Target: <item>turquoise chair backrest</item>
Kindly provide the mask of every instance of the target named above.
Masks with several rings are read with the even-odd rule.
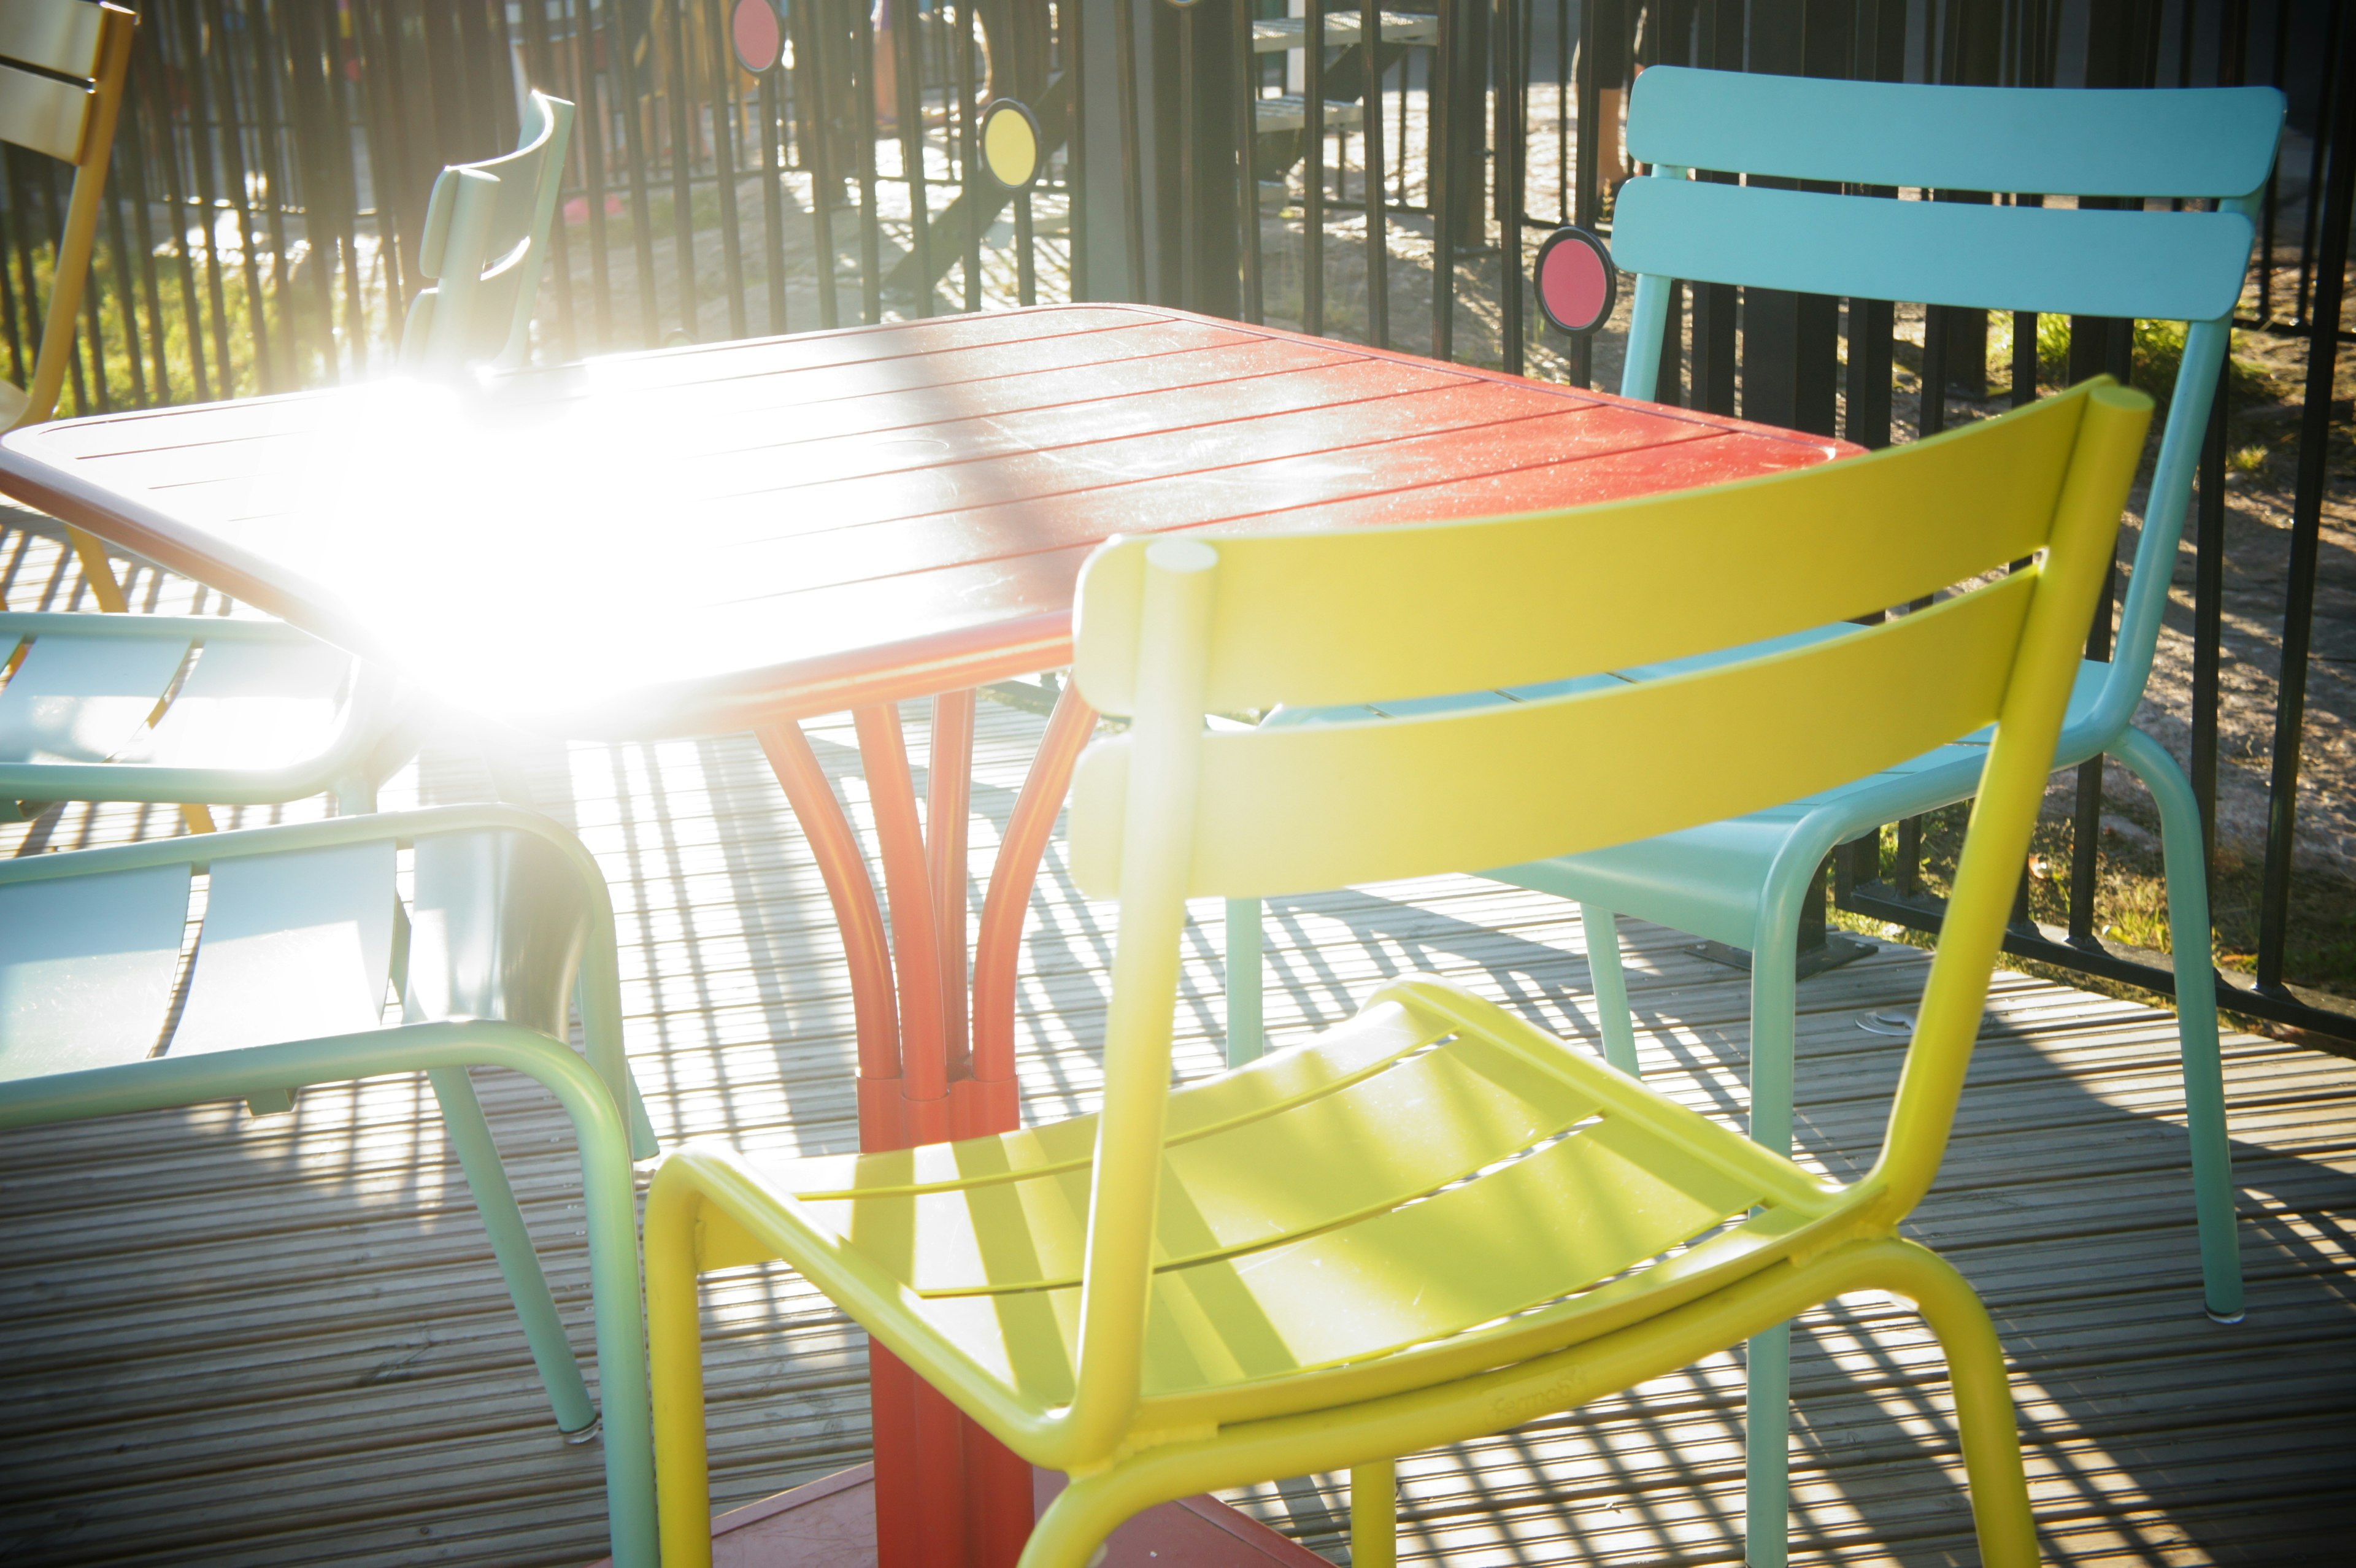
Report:
[[[1658,66],[1642,72],[1630,97],[1627,145],[1652,171],[1622,189],[1612,240],[1617,264],[1638,276],[1622,392],[1653,397],[1672,280],[1686,280],[1953,306],[2188,322],[2188,337],[2123,611],[2112,669],[2088,723],[2112,734],[2129,721],[2148,674],[2193,475],[2254,238],[2252,218],[2276,155],[2286,103],[2275,88],[2123,91],[1983,88],[1842,81]],[[2093,210],[1906,200],[1690,179],[1695,169],[1860,187],[2215,202],[2214,211]]]
[[[534,91],[525,105],[518,150],[498,158],[444,168],[434,183],[419,246],[421,272],[438,282],[414,297],[404,325],[402,357],[404,368],[444,374],[487,363],[506,366],[520,364],[529,352],[529,329],[549,242],[575,106]]]

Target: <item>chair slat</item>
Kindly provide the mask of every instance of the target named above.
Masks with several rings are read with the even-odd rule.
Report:
[[[88,115],[98,98],[93,89],[34,74],[0,63],[0,139],[71,163],[80,161]]]
[[[63,75],[91,79],[96,73],[102,9],[86,0],[9,0],[0,7],[0,62],[16,61]]]
[[[501,830],[421,837],[413,848],[414,893],[403,1011],[405,1019],[500,1019],[559,1038],[565,1035],[570,991],[590,925],[574,869],[551,843],[537,837]]]
[[[177,1056],[365,1030],[379,1026],[389,983],[394,932],[396,850],[391,840],[348,846],[216,859],[186,1007],[168,1050]]]
[[[1256,538],[1205,536],[1220,553],[1206,706],[1212,711],[1370,703],[1528,685],[1729,647],[1863,613],[1931,593],[2041,549],[2084,401],[2083,393],[2052,400],[1928,442],[1774,477],[1601,507],[1494,521]],[[1144,558],[1149,538],[1110,545],[1092,557],[1080,583],[1076,677],[1087,699],[1104,712],[1131,713]]]
[[[182,637],[145,638],[45,633],[35,641],[0,696],[0,762],[93,763],[110,759],[131,741],[154,711],[188,653],[190,643]]]
[[[1159,1258],[1164,1265],[1188,1264],[1306,1235],[1420,1197],[1579,1123],[1600,1108],[1596,1098],[1491,1042],[1468,1038],[1271,1115],[1171,1146],[1166,1159],[1159,1213]],[[810,1214],[926,1295],[1033,1289],[1078,1283],[1083,1260],[1090,1173],[1085,1164],[1035,1177],[912,1196],[904,1192],[807,1203]]]
[[[2002,700],[2010,658],[2038,573],[2025,571],[1915,615],[1729,667],[1555,699],[1423,719],[1215,733],[1205,737],[1187,896],[1263,896],[1546,859],[1762,809],[1891,765],[1991,722]],[[1128,736],[1092,747],[1075,777],[1071,826],[1073,877],[1093,897],[1118,891],[1120,824],[1127,802]],[[1745,759],[1738,767],[1654,750],[1663,735],[1711,736],[1712,755]],[[1852,701],[1886,717],[1869,730],[1847,720]],[[1845,692],[1844,705],[1824,704],[1826,690]],[[1582,803],[1575,816],[1562,812],[1564,799]]]
[[[1618,265],[1642,274],[1862,297],[1964,306],[2196,321],[2223,318],[2234,306],[2254,230],[2247,218],[2235,212],[2085,211],[1877,198],[1645,176],[1622,187],[1613,248]]]
[[[353,662],[349,656],[327,645],[208,639],[187,679],[153,731],[119,752],[113,760],[165,766],[260,770],[287,765],[321,753],[331,741]]]
[[[132,1062],[148,1057],[160,1037],[185,933],[191,875],[185,865],[165,865],[88,876],[0,886],[0,1082]]]
[[[1173,1145],[1269,1115],[1344,1086],[1438,1038],[1432,1028],[1396,1003],[1380,1002],[1297,1048],[1262,1057],[1239,1070],[1173,1092],[1167,1115],[1165,1141]],[[1045,1174],[1087,1166],[1095,1149],[1097,1117],[1089,1114],[964,1142],[795,1162],[793,1191],[809,1203],[919,1189],[945,1189],[982,1180]]]
[[[2089,196],[2233,198],[2254,193],[2267,178],[2284,112],[2284,95],[2269,87],[2142,91],[1940,87],[1837,80],[1656,66],[1642,73],[1631,92],[1628,150],[1644,163],[1866,185]]]
[[[1189,1298],[1247,1376],[1266,1377],[1376,1355],[1447,1336],[1610,1277],[1750,1208],[1764,1194],[1698,1162],[1681,1166],[1644,1148],[1651,1135],[1609,1116],[1525,1159],[1417,1203],[1320,1234],[1239,1257],[1167,1272],[1157,1279],[1158,1298]]]

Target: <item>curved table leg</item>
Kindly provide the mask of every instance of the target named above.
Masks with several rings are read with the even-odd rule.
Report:
[[[881,905],[860,843],[798,723],[763,729],[759,739],[819,862],[850,959],[859,1039],[861,1147],[870,1151],[1015,1129],[1021,1117],[1013,1051],[1015,969],[1031,890],[1080,751],[1094,730],[1096,713],[1066,685],[997,854],[980,923],[969,1012],[966,984],[967,834],[976,699],[969,690],[935,699],[926,808],[921,823],[897,706],[876,704],[853,714],[874,816],[886,898]],[[870,1343],[879,1560],[884,1568],[924,1568],[948,1562],[1011,1568],[1031,1532],[1031,1469],[881,1346]]]
[[[858,1112],[862,1149],[901,1147],[905,1142],[897,1004],[882,913],[859,844],[799,724],[788,722],[762,729],[757,736],[817,859],[842,937],[851,981],[859,1057]]]

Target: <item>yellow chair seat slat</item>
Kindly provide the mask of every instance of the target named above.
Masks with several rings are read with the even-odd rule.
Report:
[[[1171,1144],[1164,1166],[1158,1267],[1220,1258],[1341,1225],[1420,1198],[1578,1124],[1600,1109],[1599,1099],[1488,1040],[1463,1038],[1267,1115]],[[801,1200],[809,1221],[866,1254],[919,1295],[1040,1288],[1078,1283],[1084,1254],[1089,1174],[1083,1162],[1014,1180],[990,1178],[919,1193],[902,1189],[852,1198]],[[984,1147],[964,1157],[971,1168],[997,1167],[1005,1157]],[[779,1185],[804,1186],[787,1173]]]
[[[1674,1106],[1666,1117],[1641,1086],[1478,999],[1419,979],[1398,985],[1426,1007],[1376,1001],[1366,1037],[1401,1039],[1385,1014],[1419,1017],[1436,1049],[1395,1054],[1376,1071],[1168,1147],[1142,1388],[1148,1399],[1186,1401],[1269,1380],[1295,1380],[1288,1403],[1322,1371],[1430,1347],[1590,1289],[1764,1203],[1778,1205],[1766,1232],[1780,1236],[1829,1204],[1825,1189],[1786,1161]],[[1017,1401],[1043,1412],[1070,1396],[1088,1193],[1087,1167],[921,1189],[901,1186],[855,1198],[796,1196],[846,1162],[815,1161],[767,1168],[738,1164],[766,1201],[787,1205],[799,1224],[762,1244],[739,1232],[704,1252],[703,1267],[779,1254],[820,1282],[855,1276],[894,1288],[901,1328],[988,1369]],[[969,1170],[1002,1168],[1007,1143],[1093,1141],[1095,1117],[1081,1117],[1017,1135],[933,1147]],[[1266,1058],[1271,1082],[1324,1077],[1338,1064],[1307,1048]],[[1232,1102],[1237,1073],[1172,1096]],[[1552,1314],[1553,1338],[1573,1333],[1577,1302]]]
[[[1170,1099],[1166,1137],[1173,1145],[1278,1112],[1375,1072],[1446,1033],[1394,1000],[1384,999],[1298,1050],[1264,1058],[1244,1070],[1175,1092]],[[787,1188],[805,1202],[908,1190],[942,1190],[1086,1167],[1095,1148],[1097,1118],[1091,1115],[1073,1117],[995,1136],[852,1156],[830,1157],[797,1161]]]

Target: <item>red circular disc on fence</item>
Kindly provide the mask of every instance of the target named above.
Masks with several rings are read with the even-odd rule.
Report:
[[[1568,225],[1553,232],[1542,245],[1536,262],[1537,297],[1543,315],[1558,329],[1574,334],[1591,333],[1609,320],[1616,303],[1617,272],[1603,240],[1582,229]]]
[[[757,75],[770,70],[780,61],[783,45],[783,31],[776,10],[768,0],[736,0],[731,17],[730,30],[734,51],[744,70]]]

